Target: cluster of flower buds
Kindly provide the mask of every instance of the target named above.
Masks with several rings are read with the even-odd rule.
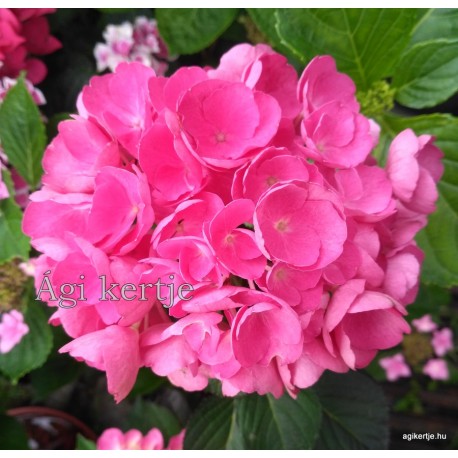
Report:
[[[399,353],[379,359],[379,363],[386,373],[387,380],[391,381],[395,381],[403,377],[410,377],[417,366],[421,368],[421,372],[426,375],[435,380],[449,380],[449,374],[448,366],[444,356],[454,348],[452,330],[449,328],[438,329],[438,325],[433,321],[431,315],[427,314],[422,317],[411,321],[417,333],[411,335],[404,343],[404,353]]]

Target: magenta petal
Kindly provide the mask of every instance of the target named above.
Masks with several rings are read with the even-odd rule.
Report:
[[[84,360],[88,365],[107,372],[108,390],[114,397],[116,402],[119,402],[126,397],[132,388],[136,379],[139,366],[138,339],[138,334],[135,330],[114,325],[102,330],[91,333],[78,338],[58,350],[62,353],[68,352],[77,359]]]

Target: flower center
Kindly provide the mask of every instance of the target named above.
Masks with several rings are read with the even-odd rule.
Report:
[[[288,227],[288,223],[286,220],[282,219],[275,223],[275,229],[280,232],[284,232],[286,231]]]
[[[283,280],[287,277],[287,273],[286,273],[285,269],[278,269],[275,273],[275,278],[278,280]]]
[[[225,238],[225,243],[228,245],[232,245],[234,242],[234,236],[232,234],[228,234]]]
[[[216,142],[218,143],[222,143],[226,141],[226,134],[222,132],[218,132],[215,136]]]
[[[272,176],[269,176],[266,181],[266,184],[267,182],[268,186],[272,186],[274,184],[278,181],[276,177]]]

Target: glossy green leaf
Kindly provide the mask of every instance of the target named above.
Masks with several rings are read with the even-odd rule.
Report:
[[[8,171],[5,169],[0,172],[2,174],[3,180],[7,187],[10,193],[10,197],[5,199],[0,200],[0,263],[6,262],[16,257],[27,259],[29,254],[30,246],[29,238],[22,232],[22,211],[16,203],[13,196],[14,192],[11,177]]]
[[[189,420],[184,443],[184,449],[199,450],[220,450],[230,448],[242,448],[240,447],[234,447],[234,438],[237,434],[235,420],[235,410],[234,399],[230,398],[223,398],[211,397],[201,403]]]
[[[15,347],[7,353],[0,355],[0,371],[14,381],[16,381],[29,372],[43,365],[47,358],[52,348],[52,335],[46,314],[44,312],[42,304],[36,302],[29,304],[24,315],[24,320],[29,327],[29,331]]]
[[[261,32],[275,49],[289,57],[293,54],[288,47],[284,46],[278,33],[277,28],[277,17],[276,13],[277,9],[271,8],[248,8],[247,11],[250,17]]]
[[[231,24],[235,18],[238,10],[234,8],[158,8],[156,11],[156,17],[161,35],[166,42],[172,54],[192,54],[201,51],[213,43]]]
[[[75,449],[78,450],[96,450],[96,444],[92,441],[80,434],[78,434],[76,438],[76,445]]]
[[[25,450],[29,449],[28,443],[28,439],[25,428],[21,423],[14,418],[1,414],[0,417],[0,450]]]
[[[320,405],[315,394],[310,391],[304,391],[299,394],[296,400],[286,394],[278,400],[271,395],[263,396],[253,395],[240,397],[233,399],[213,397],[203,402],[189,421],[185,441],[185,448],[198,449],[311,449],[317,437],[321,419]]]
[[[409,306],[409,311],[408,318],[410,322],[414,319],[420,318],[426,314],[431,314],[434,320],[440,321],[441,314],[450,310],[450,305],[452,296],[450,290],[432,284],[428,285],[422,283],[415,301],[412,305]]]
[[[148,368],[140,368],[137,377],[135,384],[130,393],[129,392],[129,396],[132,400],[137,396],[143,395],[151,393],[155,391],[166,383],[167,379],[164,377],[160,377],[156,375]]]
[[[54,346],[51,356],[44,365],[30,373],[30,381],[34,391],[34,399],[38,401],[46,400],[52,393],[66,385],[71,383],[76,380],[83,367],[81,363],[65,355],[58,353],[58,349]]]
[[[388,406],[382,390],[379,386],[368,377],[360,373],[352,372],[345,374],[326,372],[313,389],[317,394],[323,411],[323,420],[316,448],[321,449],[386,449],[388,445]]]
[[[15,167],[18,172],[33,188],[38,185],[42,174],[42,170],[41,161],[46,143],[46,138],[45,127],[40,112],[28,91],[22,78],[20,78],[15,86],[9,90],[3,102],[0,106],[0,141],[10,163]]]
[[[425,15],[421,19],[416,27],[412,37],[411,44],[438,39],[449,39],[453,40],[458,39],[458,9],[448,8],[438,8],[427,10]]]
[[[359,9],[345,8],[315,9],[305,8],[303,9],[278,9],[277,14],[277,31],[284,45],[288,48],[305,64],[317,55],[327,54],[331,55],[336,59],[339,70],[348,74],[353,78],[359,90],[367,90],[374,82],[391,75],[394,67],[410,40],[410,35],[419,19],[419,11],[415,9]]]
[[[432,107],[448,99],[458,90],[458,40],[453,41],[445,40],[435,40],[417,44],[408,50],[399,63],[395,70],[392,85],[396,90],[396,100],[401,104],[413,108]]]
[[[150,401],[144,400],[137,398],[133,408],[126,420],[125,428],[135,428],[139,430],[144,434],[153,428],[158,428],[162,433],[166,441],[172,436],[178,434],[182,429],[178,420],[174,414],[167,408],[154,403]]]
[[[275,399],[272,395],[262,396],[255,395],[242,397],[236,401],[237,424],[242,444],[244,449],[262,449],[266,450],[279,449],[287,450],[294,449],[312,449],[317,438],[321,422],[321,408],[317,397],[312,391],[307,390],[300,392],[296,399],[291,398],[287,393],[279,399]]]

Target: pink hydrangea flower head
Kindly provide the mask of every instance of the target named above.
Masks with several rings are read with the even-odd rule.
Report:
[[[216,69],[209,69],[207,72],[210,77],[214,79],[222,79],[234,82],[239,82],[244,80],[245,74],[252,63],[257,61],[261,56],[275,53],[270,46],[263,44],[259,44],[255,46],[245,43],[234,46],[221,57],[219,65]]]
[[[56,11],[52,9],[31,8],[27,9],[17,8],[10,9],[0,8],[0,27],[2,34],[0,42],[0,77],[16,78],[23,69],[27,72],[27,79],[34,84],[40,83],[45,77],[47,72],[45,64],[39,59],[33,56],[42,56],[53,52],[61,48],[61,43],[54,37],[50,33],[48,22],[44,15]]]
[[[232,330],[232,339],[235,357],[242,367],[251,367],[255,365],[267,366],[275,356],[283,364],[294,363],[298,358],[302,350],[302,338],[299,320],[291,307],[279,300],[274,300],[269,296],[261,294],[253,294],[251,298],[247,292],[247,296],[239,298],[248,304],[239,309],[235,317]]]
[[[227,270],[221,267],[216,258],[213,250],[204,239],[198,237],[187,236],[183,237],[175,237],[171,239],[163,241],[157,248],[157,252],[162,258],[169,259],[178,259],[180,272],[183,279],[186,283],[196,284],[204,282],[208,282],[218,285],[222,285],[227,276]]]
[[[150,229],[154,221],[154,212],[151,206],[150,193],[145,176],[138,171],[133,173],[117,168],[108,166],[101,169],[95,178],[95,188],[88,223],[90,230],[87,235],[87,239],[92,243],[108,252],[122,254],[130,251],[139,244],[142,238]],[[112,210],[116,203],[116,212]]]
[[[167,61],[172,59],[168,52],[166,45],[160,36],[156,21],[145,17],[138,17],[133,24],[126,21],[119,25],[108,25],[103,33],[104,43],[97,43],[94,49],[94,54],[97,65],[97,70],[101,72],[107,69],[115,71],[117,66],[123,62],[139,62],[153,69],[158,75],[163,75],[167,71],[168,65]]]
[[[153,106],[158,113],[161,115],[166,107],[171,113],[175,113],[182,98],[188,89],[200,82],[207,81],[208,77],[204,70],[199,67],[182,67],[168,78],[160,77],[150,79],[149,84],[150,99]],[[171,126],[173,117],[169,116],[167,120],[170,128]],[[179,126],[177,125],[175,130],[179,133]]]
[[[383,286],[385,292],[401,303],[406,305],[413,302],[418,291],[419,285],[420,268],[424,257],[423,253],[416,245],[412,244],[394,254],[394,255],[386,257],[385,277]]]
[[[431,314],[427,314],[417,319],[412,320],[412,324],[418,332],[427,333],[431,332],[436,330],[438,326],[437,325],[432,319]]]
[[[317,184],[294,181],[285,183],[279,183],[264,194],[257,204],[254,216],[255,232],[259,246],[264,252],[268,258],[283,261],[297,267],[319,268],[325,266],[336,259],[342,252],[347,233],[343,208],[338,195]]]
[[[113,51],[124,57],[128,56],[134,43],[133,34],[133,29],[132,25],[128,22],[124,22],[119,26],[112,25],[108,25],[103,33],[103,36],[107,43],[111,44]]]
[[[167,448],[164,448],[164,439],[160,430],[156,428],[151,429],[144,437],[141,432],[133,428],[125,433],[116,428],[109,428],[104,431],[97,441],[97,450],[162,450],[166,449],[171,450],[182,450],[185,432],[185,429],[179,434],[170,438],[169,444]]]
[[[189,315],[172,324],[168,323],[154,325],[142,334],[141,344],[142,352],[142,360],[144,365],[151,368],[156,373],[163,376],[168,376],[171,380],[184,369],[189,373],[180,375],[181,386],[190,391],[201,390],[207,386],[209,380],[205,377],[196,377],[202,364],[199,358],[201,352],[205,354],[210,350],[215,348],[221,336],[221,331],[219,327],[223,317],[215,312]]]
[[[27,50],[32,54],[39,55],[39,56],[51,53],[61,48],[61,43],[54,37],[50,35],[49,25],[47,20],[44,16],[55,12],[56,10],[52,8],[13,8],[12,11],[22,23],[24,36],[25,36],[27,46]]]
[[[447,364],[445,360],[438,358],[436,359],[430,359],[425,365],[423,369],[423,373],[428,376],[434,380],[439,380],[444,381],[449,379],[449,372]]]
[[[231,202],[214,217],[208,228],[208,235],[209,241],[221,263],[232,273],[247,279],[254,279],[260,277],[265,269],[266,261],[256,243],[255,237],[253,231],[238,227],[246,223],[251,223],[254,210],[254,204],[249,199],[239,199]]]
[[[301,126],[302,137],[308,150],[309,156],[313,159],[320,162],[329,167],[347,168],[354,167],[364,162],[373,147],[373,138],[370,131],[370,124],[367,118],[360,114],[337,102],[332,102],[323,106],[304,119]]]
[[[281,115],[280,107],[274,98],[262,92],[254,92],[241,83],[231,83],[220,80],[208,80],[197,84],[190,89],[182,98],[178,108],[178,113],[185,138],[190,147],[203,162],[213,167],[232,168],[245,163],[247,158],[253,155],[255,148],[265,147],[275,134],[279,124]]]
[[[15,48],[24,43],[25,39],[24,37],[20,35],[20,23],[18,19],[10,9],[2,8],[0,11],[0,21],[2,33],[0,44],[0,58],[4,66],[4,61],[6,58],[8,53],[12,52]],[[4,72],[5,68],[1,71]]]
[[[138,157],[138,146],[144,131],[150,127],[151,121],[152,107],[149,100],[148,89],[148,80],[156,75],[153,70],[138,63],[122,64],[117,67],[115,73],[103,77],[93,77],[90,81],[90,85],[83,89],[82,103],[88,115],[94,118],[125,147],[132,156]]]
[[[311,60],[302,74],[297,89],[298,97],[304,108],[304,116],[307,116],[328,103],[336,101],[346,106],[351,110],[356,112],[359,111],[359,105],[356,100],[356,86],[348,75],[338,72],[336,66],[334,59],[330,56],[318,56]]]
[[[396,208],[395,202],[392,198],[392,187],[384,170],[376,166],[360,165],[356,167],[348,169],[340,169],[333,171],[333,175],[327,174],[328,181],[333,184],[343,198],[343,202],[346,210],[346,214],[352,216],[359,221],[368,221],[373,222],[384,219],[395,212]]]
[[[401,342],[403,335],[411,331],[403,316],[406,312],[390,297],[382,293],[364,290],[364,281],[355,279],[349,281],[334,292],[327,308],[324,323],[325,330],[324,335],[326,348],[332,354],[337,351],[348,366],[353,369],[364,367],[372,360],[378,350],[391,348]]]
[[[313,165],[307,163],[305,158],[291,154],[288,149],[271,147],[263,150],[249,163],[248,167],[239,169],[235,175],[232,190],[233,198],[245,197],[250,199],[256,203],[264,192],[277,182],[284,181],[295,180],[320,182],[320,176]]]
[[[42,182],[60,193],[93,193],[95,185],[95,175],[105,166],[121,167],[121,152],[118,143],[110,137],[102,127],[92,120],[77,117],[73,120],[61,122],[58,127],[59,133],[45,150],[43,161],[44,174]]]
[[[395,381],[403,377],[411,377],[411,370],[405,361],[404,356],[400,353],[391,356],[382,358],[379,361],[380,366],[385,370],[386,374],[387,380],[391,381]]]
[[[173,213],[162,219],[155,229],[152,238],[152,247],[155,249],[160,242],[176,236],[201,236],[203,224],[209,223],[224,206],[223,202],[217,195],[208,192],[204,192],[191,199],[186,201],[178,205]]]
[[[436,184],[440,179],[445,169],[441,161],[443,154],[433,143],[434,138],[429,135],[422,135],[417,137],[411,129],[407,129],[399,134],[393,141],[389,150],[387,164],[387,172],[393,186],[394,195],[402,202],[405,207],[416,212],[426,214],[432,213],[435,209],[435,205],[438,195]]]
[[[453,334],[451,328],[443,328],[434,332],[431,342],[433,348],[436,355],[442,357],[447,353],[454,348],[453,339]]]
[[[41,255],[34,263],[35,289],[39,290],[45,276],[56,293],[69,282],[84,285],[85,300],[79,300],[79,287],[61,303],[47,291],[40,298],[55,310],[49,322],[61,326],[73,340],[60,350],[106,373],[109,391],[119,403],[133,387],[139,367],[146,367],[187,391],[204,390],[211,378],[221,381],[224,395],[233,396],[240,392],[291,396],[315,383],[326,369],[339,373],[366,367],[379,351],[397,345],[410,329],[404,318],[407,305],[415,299],[423,255],[414,240],[433,207],[423,200],[421,188],[430,193],[441,173],[438,153],[429,136],[396,139],[387,172],[369,154],[377,142],[380,127],[360,114],[352,80],[338,72],[331,57],[313,59],[298,84],[296,74],[284,58],[265,45],[240,45],[225,54],[217,68],[183,67],[167,78],[143,61],[147,48],[165,57],[153,23],[143,19],[121,29],[111,28],[106,38],[124,59],[141,61],[117,64],[115,72],[92,78],[77,102],[79,114],[59,125],[59,132],[45,152],[43,187],[32,194],[24,215],[23,229]],[[157,431],[147,441],[136,431],[127,440],[133,448],[164,448]],[[117,448],[127,447],[123,433],[112,433]],[[449,344],[439,334],[436,338],[443,353]],[[102,279],[112,293],[101,299]],[[398,160],[403,140],[407,142],[406,156]],[[413,188],[404,180],[417,170]],[[121,297],[122,285],[129,285],[127,296]]]
[[[285,301],[297,311],[309,311],[317,309],[320,305],[323,292],[323,286],[320,281],[322,273],[321,270],[306,271],[294,268],[282,262],[278,262],[268,271],[266,284],[267,290]]]
[[[323,269],[323,277],[329,284],[336,285],[342,285],[364,271],[363,262],[363,252],[355,243],[348,239],[344,244],[342,254],[333,262]]]
[[[169,207],[195,195],[202,189],[205,183],[207,174],[200,162],[185,149],[180,151],[181,155],[175,150],[174,138],[167,126],[160,124],[155,124],[148,131],[141,141],[139,152],[139,163],[146,174],[151,187],[154,205],[159,211],[163,207]]]
[[[24,321],[22,313],[16,310],[12,310],[2,315],[0,323],[0,353],[7,353],[15,347],[29,331],[29,327]]]
[[[139,367],[138,332],[128,327],[113,325],[99,331],[96,331],[77,338],[64,346],[58,352],[63,353],[69,352],[74,357],[79,360],[83,360],[90,366],[107,372],[108,390],[118,403],[125,398],[132,388],[136,379]]]
[[[293,119],[300,112],[300,104],[296,97],[297,75],[293,67],[288,64],[285,57],[275,52],[268,45],[260,44],[254,46],[247,44],[241,44],[234,47],[222,56],[218,68],[208,70],[208,75],[213,79],[221,79],[234,82],[242,81],[252,89],[266,93],[274,97],[280,105],[283,117]]]

